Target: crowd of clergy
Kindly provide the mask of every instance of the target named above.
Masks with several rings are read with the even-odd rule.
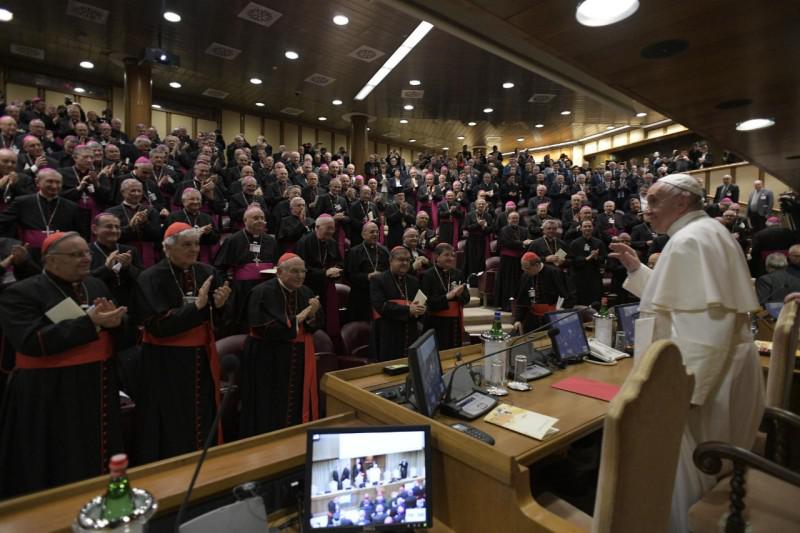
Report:
[[[686,167],[685,152],[583,169],[564,156],[536,162],[528,153],[470,152],[467,146],[455,155],[424,152],[407,162],[396,152],[371,156],[361,169],[352,164],[346,151],[305,144],[296,151],[238,134],[227,146],[218,132],[202,132],[192,139],[182,127],[161,138],[155,129],[142,124],[127,135],[118,120],[86,113],[74,103],[53,118],[38,98],[25,107],[8,105],[0,121],[0,326],[3,337],[0,425],[0,496],[12,496],[104,473],[110,455],[123,449],[119,390],[135,404],[130,455],[139,464],[200,449],[211,427],[220,399],[221,369],[214,341],[234,334],[247,334],[241,361],[239,437],[251,436],[320,417],[312,333],[322,328],[339,349],[344,321],[371,322],[370,358],[381,361],[402,357],[423,329],[435,328],[440,350],[464,343],[463,310],[489,261],[500,256],[491,305],[512,311],[519,331],[531,330],[554,306],[591,305],[613,292],[620,303],[635,298],[622,288],[627,269],[607,254],[610,243],[629,243],[645,264],[653,264],[669,238],[652,230],[646,212],[649,187],[660,178]],[[763,226],[776,225],[759,206],[763,187],[755,183],[756,200],[741,208],[728,176],[707,207],[747,251]],[[339,285],[350,286],[348,310],[342,315]],[[709,154],[698,147],[699,167]],[[755,268],[763,268],[763,258],[755,254]]]

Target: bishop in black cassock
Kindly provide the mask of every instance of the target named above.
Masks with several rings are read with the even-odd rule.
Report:
[[[593,236],[594,227],[592,221],[582,221],[581,226],[582,236],[577,238],[570,243],[569,248],[572,277],[576,292],[576,304],[587,305],[600,301],[603,294],[602,272],[600,268],[604,265],[607,255],[607,249],[605,243]]]
[[[387,249],[378,243],[378,226],[373,222],[367,222],[363,227],[361,232],[362,238],[361,244],[351,247],[347,254],[345,264],[345,274],[350,283],[351,289],[348,306],[351,321],[369,321],[373,318],[370,302],[370,280],[389,268],[389,253]]]
[[[463,318],[463,308],[469,302],[470,294],[466,285],[463,272],[455,268],[456,259],[453,247],[447,243],[439,243],[435,249],[435,265],[423,274],[421,282],[421,289],[427,298],[428,313],[425,320],[425,327],[435,329],[438,346],[440,350],[458,347],[462,346],[464,329]]]
[[[572,297],[567,288],[563,274],[557,267],[544,263],[535,252],[526,252],[521,259],[521,266],[523,271],[516,299],[515,314],[514,318],[516,327],[520,333],[526,333],[546,323],[545,313],[555,311],[559,296],[564,299],[563,308],[570,308],[573,304]]]

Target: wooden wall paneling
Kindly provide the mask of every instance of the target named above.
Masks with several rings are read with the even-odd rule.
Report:
[[[197,132],[210,132],[218,129],[218,124],[214,121],[203,119],[197,119]]]
[[[157,110],[153,109],[151,113],[151,125],[155,127],[160,137],[163,139],[169,132],[167,121],[167,113],[162,110]]]
[[[629,131],[629,141],[631,144],[637,142],[644,140],[645,137],[644,130],[639,128]]]
[[[333,144],[330,149],[331,152],[336,153],[340,147],[345,147],[345,149],[348,149],[348,138],[344,133],[335,132],[334,137]]]
[[[646,138],[649,139],[657,138],[666,134],[666,128],[654,128],[652,129],[647,131],[646,134]]]
[[[300,140],[300,144],[310,143],[313,146],[316,142],[316,128],[308,126],[301,126]]]
[[[326,130],[318,130],[318,142],[330,152],[332,149],[332,137],[333,137],[331,132]]]
[[[572,147],[572,160],[575,165],[583,166],[584,157],[584,145],[579,144]]]
[[[47,89],[45,92],[45,100],[48,104],[57,106],[60,105],[64,105],[65,97],[68,97],[74,101],[75,99],[75,95]]]
[[[737,167],[736,178],[736,183],[740,189],[740,200],[745,201],[750,192],[753,188],[752,184],[754,181],[759,179],[759,170],[756,166],[749,165],[745,166]]]
[[[283,143],[288,151],[297,151],[299,144],[299,129],[296,124],[283,121]]]
[[[618,134],[617,134],[612,137],[612,146],[616,148],[622,146],[629,144],[629,137],[628,132],[623,132]]]
[[[603,151],[608,150],[612,147],[610,138],[600,138],[602,139],[598,139],[598,142],[597,147],[598,151]]]
[[[584,154],[593,154],[597,152],[598,150],[597,145],[597,141],[594,141],[584,144]]]
[[[262,135],[261,124],[261,117],[245,114],[244,117],[244,130],[243,132],[248,143],[254,145],[258,136]]]
[[[192,116],[174,113],[170,113],[170,120],[169,129],[167,133],[177,128],[182,127],[186,128],[187,132],[191,134],[193,130],[193,125],[194,119]],[[163,137],[163,133],[161,136]]]
[[[768,173],[764,173],[763,182],[764,180],[764,187],[772,191],[775,196],[775,207],[778,208],[778,197],[781,193],[793,190],[788,184],[776,177]],[[740,190],[740,199],[741,201],[745,191]],[[744,202],[747,199],[745,195]],[[749,191],[747,191],[748,195]]]
[[[716,187],[722,184],[722,176],[730,174],[729,169],[713,169],[708,172],[708,180],[707,187],[708,185],[707,194],[713,194],[716,189]]]
[[[226,144],[230,144],[235,136],[241,133],[240,122],[240,113],[234,111],[223,109],[221,113],[221,128],[223,137]]]
[[[281,144],[280,137],[281,139],[281,129],[279,120],[269,119],[264,119],[264,133],[267,143],[273,146],[273,150],[277,150],[279,144]]]
[[[677,133],[685,131],[688,131],[688,128],[687,128],[681,124],[671,124],[666,127],[666,134],[670,134]]]
[[[112,107],[113,117],[118,118],[122,121],[123,125],[125,121],[124,88],[115,86],[112,90]]]
[[[93,111],[99,115],[97,116],[102,116],[102,112],[109,107],[109,103],[107,100],[90,97],[81,96],[78,102],[85,112]]]
[[[22,103],[26,100],[29,100],[39,95],[36,87],[12,83],[7,83],[5,88],[6,102],[17,102]],[[58,102],[63,104],[63,99]]]

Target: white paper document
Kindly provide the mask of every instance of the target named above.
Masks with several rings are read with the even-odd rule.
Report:
[[[79,318],[86,314],[76,302],[70,298],[66,298],[46,312],[45,311],[45,316],[55,324],[57,324],[63,321]]]

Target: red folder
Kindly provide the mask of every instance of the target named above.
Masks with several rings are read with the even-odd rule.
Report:
[[[553,384],[552,387],[558,389],[606,401],[611,401],[621,388],[619,386],[585,378],[575,377],[569,377]]]

